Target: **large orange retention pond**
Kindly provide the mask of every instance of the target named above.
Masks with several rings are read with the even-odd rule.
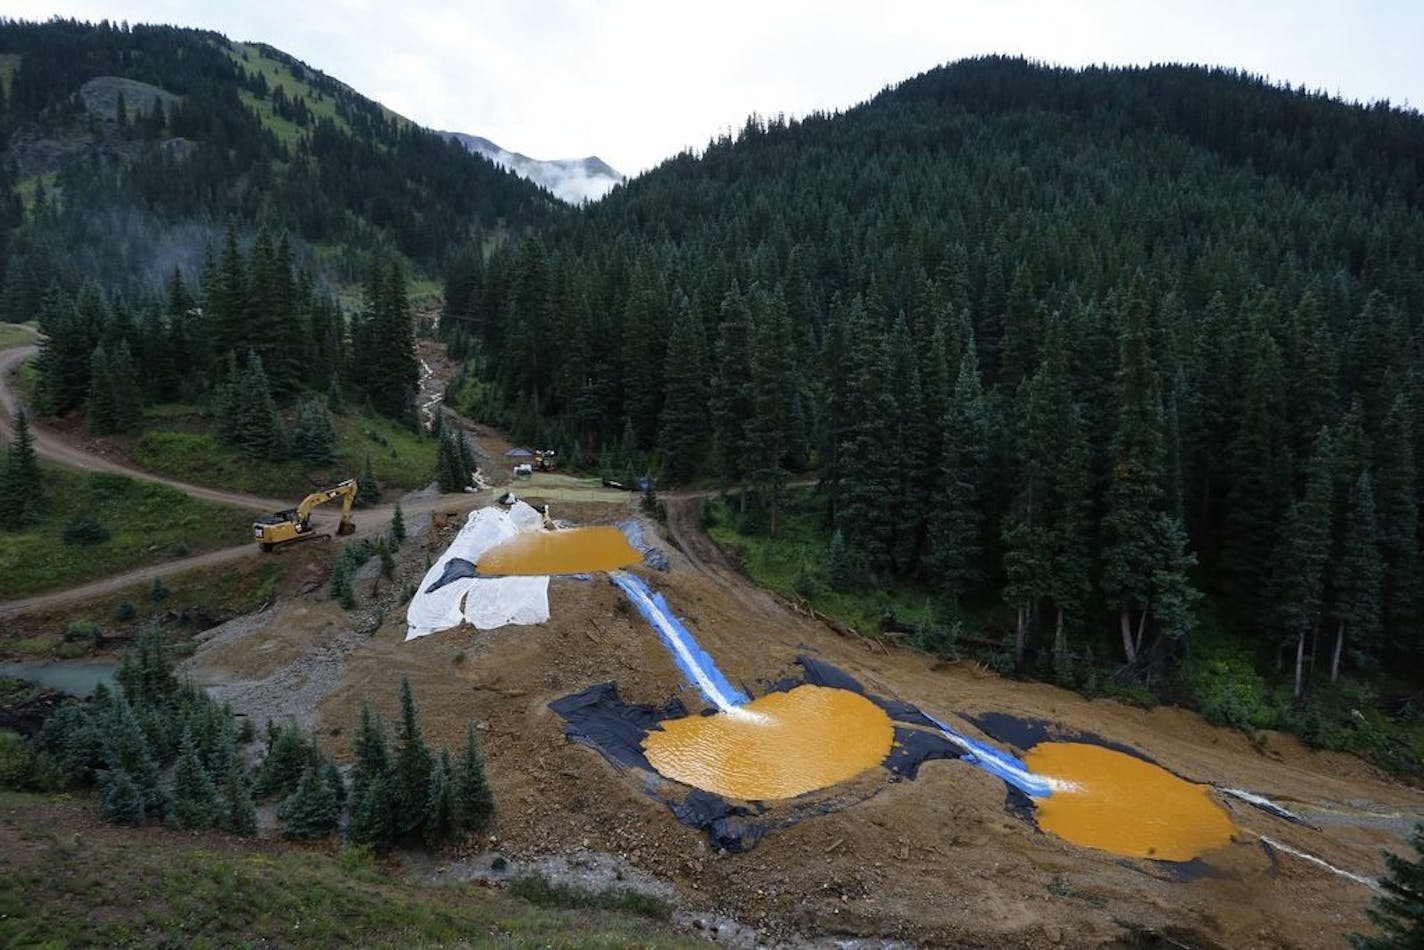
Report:
[[[804,684],[786,692],[773,692],[735,709],[706,716],[695,715],[664,721],[642,741],[648,762],[663,776],[727,797],[749,801],[785,799],[838,784],[880,764],[891,749],[895,730],[887,713],[864,697],[849,690]]]
[[[609,571],[639,563],[643,558],[617,527],[604,525],[548,531],[542,530],[524,532],[491,548],[479,557],[476,567],[480,574],[488,576],[520,575],[525,576],[572,574]]]
[[[1044,742],[1028,750],[1024,761],[1034,773],[1050,778],[1055,789],[1049,797],[1034,799],[1038,823],[1042,829],[1073,843],[1129,857],[1184,862],[1232,842],[1235,827],[1224,809],[1210,797],[1209,787],[1187,781],[1154,764],[1128,754],[1092,744],[1077,742]]]

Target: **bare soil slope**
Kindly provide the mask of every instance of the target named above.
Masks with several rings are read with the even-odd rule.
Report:
[[[910,700],[934,715],[996,711],[1055,722],[1129,744],[1183,776],[1294,802],[1320,829],[1292,825],[1230,799],[1221,800],[1241,830],[1239,840],[1185,873],[1171,865],[1129,860],[1069,845],[1008,813],[1003,784],[961,762],[930,762],[916,781],[893,783],[878,769],[844,789],[849,806],[777,831],[746,854],[720,854],[594,751],[567,741],[549,701],[610,679],[630,702],[660,704],[679,693],[693,710],[701,707],[653,633],[605,577],[553,580],[549,624],[484,631],[464,627],[405,644],[403,607],[388,600],[347,615],[315,594],[274,608],[271,617],[199,652],[191,669],[203,681],[271,684],[264,701],[290,696],[290,711],[316,698],[321,741],[345,760],[362,699],[394,721],[399,677],[411,678],[428,741],[456,746],[468,720],[479,724],[499,805],[493,841],[470,846],[525,856],[590,849],[625,856],[635,869],[669,880],[689,905],[734,917],[774,939],[795,934],[889,937],[930,945],[1102,945],[1154,933],[1189,946],[1338,946],[1349,931],[1370,929],[1363,912],[1374,891],[1311,863],[1261,846],[1260,834],[1367,877],[1383,873],[1380,847],[1401,848],[1410,823],[1424,813],[1424,793],[1401,785],[1354,757],[1312,752],[1290,737],[1271,733],[1256,742],[1173,707],[1148,710],[1082,697],[1051,686],[1005,680],[967,664],[940,665],[913,651],[876,647],[786,610],[777,599],[742,579],[700,532],[693,499],[670,505],[671,571],[641,573],[662,593],[730,678],[755,693],[790,671],[797,655],[811,653],[859,677],[870,691]],[[555,516],[596,524],[630,517],[630,504],[555,504]],[[407,546],[402,569],[416,577],[443,544],[438,532]]]

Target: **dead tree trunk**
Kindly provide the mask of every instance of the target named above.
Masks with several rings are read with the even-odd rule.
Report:
[[[1340,663],[1346,630],[1346,625],[1345,620],[1341,619],[1337,628],[1337,634],[1332,657],[1330,680],[1334,682],[1338,680]]]
[[[1126,663],[1131,664],[1136,660],[1136,653],[1131,622],[1130,609],[1126,604],[1120,608],[1120,627]]]

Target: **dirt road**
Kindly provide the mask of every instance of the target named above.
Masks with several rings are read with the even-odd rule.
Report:
[[[43,459],[84,471],[116,474],[173,488],[192,497],[268,514],[291,506],[291,499],[268,498],[192,484],[165,477],[98,455],[44,426],[31,423],[35,451]],[[260,555],[256,544],[245,544],[150,565],[66,589],[0,603],[0,619],[90,600],[130,587],[202,568],[208,568]],[[35,343],[0,351],[0,437],[6,441],[13,437],[13,421],[22,401],[12,384],[13,370],[39,352]],[[434,511],[466,511],[480,503],[473,495],[460,496],[417,493],[400,501],[404,514],[413,515]],[[391,504],[360,510],[354,516],[359,537],[386,530],[396,506]],[[333,530],[338,517],[333,513],[314,514],[319,530]]]
[[[174,488],[192,497],[256,511],[269,513],[290,506],[290,501],[267,498],[191,484],[167,478],[94,454],[60,434],[32,422],[31,426],[36,452],[41,458],[84,471],[117,474]],[[13,437],[13,420],[22,401],[13,387],[11,377],[18,365],[37,355],[39,348],[36,343],[0,351],[0,436],[7,441]]]

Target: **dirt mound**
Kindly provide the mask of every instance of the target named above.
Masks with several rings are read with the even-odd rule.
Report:
[[[1352,757],[1310,751],[1288,736],[1271,734],[1256,742],[1172,707],[1147,710],[1079,696],[1048,685],[1007,681],[967,665],[942,664],[909,650],[881,650],[781,608],[780,601],[742,580],[701,533],[692,505],[669,504],[672,546],[658,525],[644,521],[648,540],[670,550],[670,572],[638,571],[668,602],[732,681],[756,696],[791,671],[796,657],[807,652],[845,670],[877,695],[902,698],[980,737],[960,713],[1002,712],[1129,744],[1180,776],[1291,800],[1318,828],[1295,825],[1227,797],[1219,800],[1239,829],[1237,840],[1190,866],[1126,859],[1069,844],[1010,812],[1003,783],[959,761],[930,762],[914,782],[892,782],[876,795],[772,833],[746,854],[720,854],[593,750],[568,742],[549,702],[594,684],[614,681],[627,702],[659,706],[679,695],[692,711],[704,707],[645,622],[605,576],[552,579],[548,624],[483,631],[462,627],[405,644],[404,612],[378,599],[352,616],[315,593],[279,604],[266,621],[198,654],[209,674],[257,683],[289,705],[318,701],[319,735],[330,753],[345,761],[363,699],[393,722],[400,676],[410,676],[428,741],[456,747],[469,720],[482,736],[499,807],[491,841],[471,845],[469,857],[493,847],[516,858],[590,850],[612,854],[638,872],[668,882],[688,905],[759,928],[765,939],[810,934],[901,939],[932,945],[1097,945],[1157,933],[1188,944],[1316,946],[1364,929],[1371,889],[1261,843],[1260,834],[1360,875],[1382,874],[1381,847],[1400,848],[1409,820],[1424,813],[1424,797]],[[627,503],[561,505],[555,514],[590,524],[628,518]],[[418,577],[442,543],[434,534],[406,545],[402,571]]]

